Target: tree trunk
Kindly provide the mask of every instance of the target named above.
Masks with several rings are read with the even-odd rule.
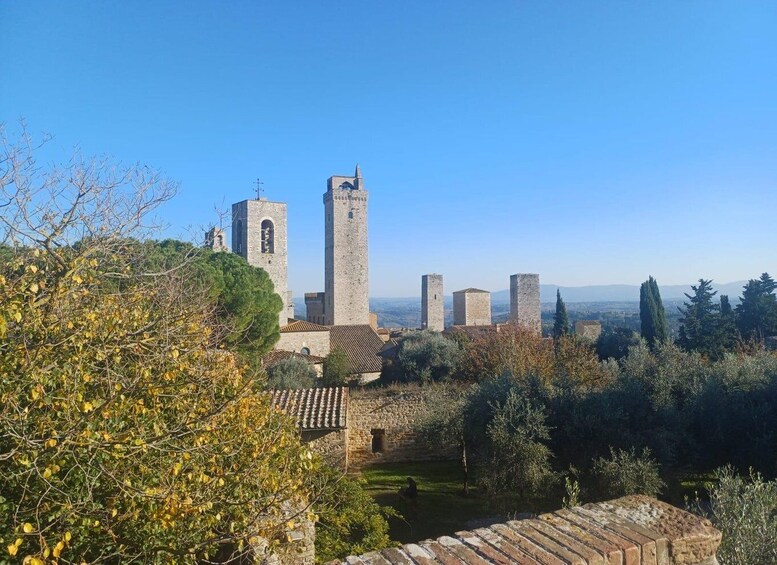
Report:
[[[461,461],[462,467],[464,474],[464,479],[463,492],[466,496],[469,494],[468,471],[467,454],[466,443],[462,438],[461,443]]]

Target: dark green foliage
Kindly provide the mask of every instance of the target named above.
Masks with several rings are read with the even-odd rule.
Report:
[[[639,454],[633,446],[630,450],[616,449],[611,448],[609,458],[600,457],[594,461],[592,472],[594,483],[593,493],[596,498],[602,500],[636,494],[641,494],[656,497],[665,486],[660,477],[658,464],[653,458],[649,449],[645,447]]]
[[[565,304],[560,294],[560,290],[557,289],[556,311],[554,316],[553,335],[554,339],[569,334],[569,320]]]
[[[749,340],[763,341],[765,337],[777,334],[777,298],[775,294],[777,284],[767,273],[763,273],[759,279],[751,279],[744,287],[740,303],[736,309],[736,324],[743,338]]]
[[[263,269],[249,265],[242,257],[229,253],[214,253],[207,249],[194,247],[189,243],[173,240],[165,240],[160,242],[149,242],[141,244],[143,248],[143,264],[137,268],[148,273],[156,273],[173,270],[180,272],[192,287],[207,294],[216,304],[216,319],[221,340],[230,348],[240,353],[249,361],[254,361],[272,348],[279,338],[278,315],[283,305],[281,298],[275,293],[271,280]]]
[[[419,381],[423,382],[443,380],[449,378],[457,368],[459,359],[461,355],[461,349],[455,341],[447,339],[441,333],[425,330],[404,334],[398,346],[397,363],[401,380],[408,381]]]
[[[272,389],[301,389],[315,387],[317,383],[317,375],[315,369],[311,363],[299,357],[289,357],[278,362],[267,369],[268,380],[265,388]]]
[[[283,301],[274,291],[272,282],[264,270],[250,265],[240,256],[228,253],[211,253],[206,257],[207,265],[213,269],[212,290],[215,295],[221,318],[226,321],[228,330],[224,340],[228,345],[241,347],[258,356],[272,349],[279,338],[278,316],[283,306]]]
[[[651,275],[648,280],[642,283],[640,290],[640,309],[641,335],[648,343],[652,347],[658,342],[665,342],[669,337],[669,330],[665,310],[661,300],[659,288],[655,279]]]
[[[640,337],[635,331],[624,328],[616,328],[604,331],[600,336],[596,344],[596,350],[600,359],[604,360],[612,358],[618,360],[624,357],[628,354],[629,348],[640,343]]]
[[[388,516],[399,516],[393,508],[379,505],[363,488],[364,481],[351,478],[330,467],[324,466],[313,480],[317,483],[314,487],[320,494],[314,499],[314,508],[319,517],[316,527],[315,547],[316,551],[316,563],[326,563],[335,559],[339,560],[348,555],[356,555],[385,548],[393,544],[389,536]]]
[[[336,348],[329,353],[326,357],[323,364],[323,377],[322,382],[323,386],[341,386],[347,383],[349,375],[349,363],[346,355],[343,350]]]
[[[720,307],[712,301],[718,291],[712,291],[711,280],[699,279],[699,286],[692,286],[693,294],[684,295],[689,299],[680,310],[682,316],[678,344],[688,351],[696,351],[712,359],[719,359],[725,351],[720,329]]]

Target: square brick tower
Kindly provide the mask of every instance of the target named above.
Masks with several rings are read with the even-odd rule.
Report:
[[[444,313],[443,290],[443,276],[438,274],[422,275],[422,313],[421,328],[441,332],[444,328]]]
[[[284,306],[279,315],[279,325],[282,327],[288,324],[289,311],[293,313],[293,306],[290,302],[290,295],[288,291],[287,220],[287,203],[273,202],[263,199],[247,200],[232,205],[232,252],[245,258],[250,265],[262,268],[267,272],[274,286],[274,290],[282,299]]]
[[[515,274],[510,276],[510,321],[536,333],[541,334],[540,295],[539,274]]]
[[[484,325],[486,326],[491,325],[491,299],[490,292],[484,290],[473,288],[453,292],[454,320],[454,325],[475,326]]]
[[[327,325],[353,325],[370,323],[369,302],[367,216],[368,193],[364,188],[360,170],[357,164],[354,177],[338,176],[331,176],[327,182],[327,191],[323,197],[325,212],[325,298],[324,317]]]

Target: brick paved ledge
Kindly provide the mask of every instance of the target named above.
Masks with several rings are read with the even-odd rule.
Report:
[[[338,563],[353,565],[463,565],[512,564],[531,565],[718,565],[715,555],[722,536],[708,520],[646,496],[628,496],[605,502],[591,504],[541,515],[534,519],[508,522],[411,544],[358,556],[350,556]]]

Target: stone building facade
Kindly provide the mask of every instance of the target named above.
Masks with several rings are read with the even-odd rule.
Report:
[[[439,274],[428,274],[422,276],[422,313],[421,328],[440,332],[444,330],[444,311],[443,276]]]
[[[539,334],[541,333],[541,310],[539,274],[515,274],[510,276],[510,321]]]
[[[266,271],[273,283],[275,291],[285,303],[279,315],[279,323],[281,327],[285,325],[288,318],[293,317],[293,307],[288,290],[287,212],[287,203],[273,202],[264,199],[240,201],[232,206],[232,252],[245,258],[250,265],[260,267]]]
[[[350,389],[343,387],[271,392],[274,404],[294,417],[298,423],[303,441],[310,443],[311,449],[322,456],[331,465],[346,471],[386,462],[453,460],[459,457],[457,446],[438,441],[432,448],[418,433],[416,426],[428,411],[427,397],[430,389],[416,386],[407,386],[394,389]]]
[[[325,213],[325,302],[324,315],[326,325],[347,325],[370,324],[369,303],[367,209],[368,193],[365,188],[358,164],[354,176],[333,176],[328,179],[327,190],[323,198]]]
[[[276,350],[293,352],[305,355],[311,355],[319,357],[326,357],[330,352],[330,334],[329,327],[301,320],[289,320],[289,323],[280,328],[280,336],[278,341],[275,346]]]
[[[485,325],[491,325],[491,297],[489,292],[484,290],[473,288],[453,292],[454,325],[474,326]]]

